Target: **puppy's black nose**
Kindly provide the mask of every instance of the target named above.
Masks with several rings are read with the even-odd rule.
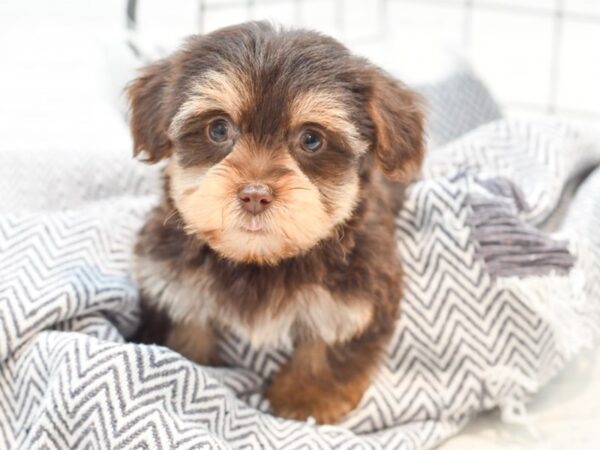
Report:
[[[247,211],[253,214],[258,214],[267,209],[273,200],[270,190],[266,185],[258,183],[253,183],[242,186],[238,192],[238,198],[242,207]]]

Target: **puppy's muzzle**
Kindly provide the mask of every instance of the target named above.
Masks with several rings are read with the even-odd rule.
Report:
[[[241,187],[238,192],[238,199],[242,208],[249,213],[256,215],[266,210],[271,205],[273,198],[269,187],[261,183],[250,183]]]

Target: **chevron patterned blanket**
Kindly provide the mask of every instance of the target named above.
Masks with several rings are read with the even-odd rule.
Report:
[[[427,449],[456,432],[477,413],[499,406],[509,415],[555,375],[578,350],[593,343],[600,325],[600,168],[600,140],[595,141],[577,128],[559,121],[521,121],[497,120],[429,153],[423,180],[410,187],[406,206],[397,219],[398,247],[405,264],[406,290],[395,332],[378,375],[356,411],[335,427],[275,418],[260,393],[263,385],[287,356],[284,352],[258,353],[233,334],[221,336],[220,351],[230,368],[199,367],[166,348],[126,343],[137,324],[137,293],[129,274],[132,241],[154,199],[148,196],[127,196],[94,202],[65,211],[0,214],[0,449],[73,448],[362,448]],[[557,229],[548,230],[564,199],[568,181],[585,171],[592,172],[578,188]]]

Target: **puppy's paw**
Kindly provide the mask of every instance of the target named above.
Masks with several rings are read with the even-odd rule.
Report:
[[[285,367],[275,377],[272,383],[266,391],[266,395],[276,415],[286,418],[297,420],[305,420],[311,416],[320,424],[329,424],[339,422],[342,418],[356,407],[360,400],[365,389],[364,383],[341,384],[333,379],[329,380],[313,377],[290,370],[289,367]]]

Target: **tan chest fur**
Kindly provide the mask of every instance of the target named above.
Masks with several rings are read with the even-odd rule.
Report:
[[[290,348],[298,337],[320,338],[328,344],[347,341],[361,331],[372,321],[372,308],[369,303],[358,299],[334,299],[326,289],[316,285],[306,286],[294,292],[276,312],[266,308],[254,315],[250,321],[235,308],[219,302],[212,291],[209,275],[195,270],[193,274],[179,273],[175,274],[166,264],[150,260],[144,259],[136,261],[135,277],[141,290],[146,294],[146,298],[156,306],[166,311],[175,323],[190,322],[198,325],[215,324],[230,331],[251,343],[252,347],[271,348],[277,347]]]

